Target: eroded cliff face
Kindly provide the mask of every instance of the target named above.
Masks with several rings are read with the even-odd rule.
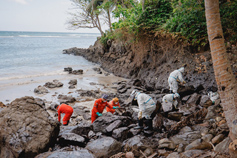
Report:
[[[95,42],[94,46],[91,46],[87,49],[72,48],[63,51],[66,53],[77,55],[81,55],[90,61],[95,62],[101,64],[102,68],[119,76],[132,79],[137,78],[141,80],[143,85],[147,89],[161,89],[165,88],[169,89],[167,80],[169,75],[172,71],[177,69],[185,65],[185,72],[184,77],[187,83],[186,85],[193,86],[197,88],[203,87],[205,89],[212,86],[216,87],[214,72],[212,65],[211,55],[209,51],[204,52],[200,53],[193,53],[191,49],[187,46],[185,46],[180,42],[169,37],[153,37],[143,36],[140,41],[133,43],[124,42],[116,41],[108,41],[106,49],[103,47],[99,41],[99,40]],[[236,51],[234,52],[231,51],[229,54],[233,64],[236,63]],[[233,70],[236,72],[236,64]]]

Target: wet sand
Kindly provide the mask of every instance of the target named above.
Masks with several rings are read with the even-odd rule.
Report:
[[[125,80],[127,80],[123,78],[117,77],[112,74],[105,76],[106,72],[102,70],[103,74],[96,74],[98,73],[91,68],[98,67],[98,65],[94,65],[86,68],[82,68],[84,72],[82,75],[67,74],[69,73],[62,70],[57,73],[54,73],[46,75],[38,75],[26,77],[18,77],[7,80],[0,80],[0,101],[6,104],[12,102],[14,99],[26,96],[31,96],[47,100],[49,102],[57,102],[57,95],[60,94],[66,95],[69,94],[74,97],[78,97],[78,94],[73,92],[80,89],[85,90],[99,90],[103,92],[117,92],[113,87],[114,87],[113,83]],[[47,82],[51,82],[56,79],[63,83],[63,87],[50,89],[48,87],[49,93],[41,95],[34,93],[34,89],[38,87],[39,85],[43,86]],[[77,79],[77,83],[76,88],[72,89],[68,89],[69,86],[68,82],[72,79]],[[88,107],[91,104],[90,101],[87,103],[81,103]],[[96,84],[89,84],[94,83]]]

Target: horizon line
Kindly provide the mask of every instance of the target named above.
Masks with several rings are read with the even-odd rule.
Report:
[[[52,33],[86,33],[95,34],[99,34],[101,33],[97,33],[85,32],[67,32],[61,31],[63,32],[57,31],[14,31],[10,30],[12,31],[8,30],[0,30],[0,32],[39,32]]]

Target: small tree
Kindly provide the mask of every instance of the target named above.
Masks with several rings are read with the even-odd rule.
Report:
[[[80,28],[97,28],[100,32],[102,36],[104,33],[101,26],[100,17],[101,11],[96,9],[90,9],[90,2],[85,0],[70,0],[74,3],[71,4],[74,6],[74,12],[69,12],[70,16],[71,14],[71,20],[70,18],[67,22],[68,25],[69,23],[69,29],[73,29],[74,30]]]

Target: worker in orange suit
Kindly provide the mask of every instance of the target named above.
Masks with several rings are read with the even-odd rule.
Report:
[[[64,113],[65,115],[63,118],[63,124],[64,126],[68,125],[70,119],[73,112],[73,108],[70,106],[66,104],[62,104],[60,105],[56,105],[55,107],[58,111],[58,120],[60,123],[61,117],[61,113]]]
[[[103,94],[101,98],[96,100],[94,103],[94,105],[91,112],[91,123],[92,123],[100,116],[102,116],[102,113],[105,107],[106,106],[111,108],[114,109],[119,108],[115,106],[113,108],[113,106],[108,104],[107,99],[108,99],[108,95],[104,94]]]
[[[116,97],[117,98],[113,98],[108,104],[114,107],[120,107],[119,103],[119,99]],[[107,106],[106,109],[107,112],[111,112],[113,114],[115,111],[116,110]]]

